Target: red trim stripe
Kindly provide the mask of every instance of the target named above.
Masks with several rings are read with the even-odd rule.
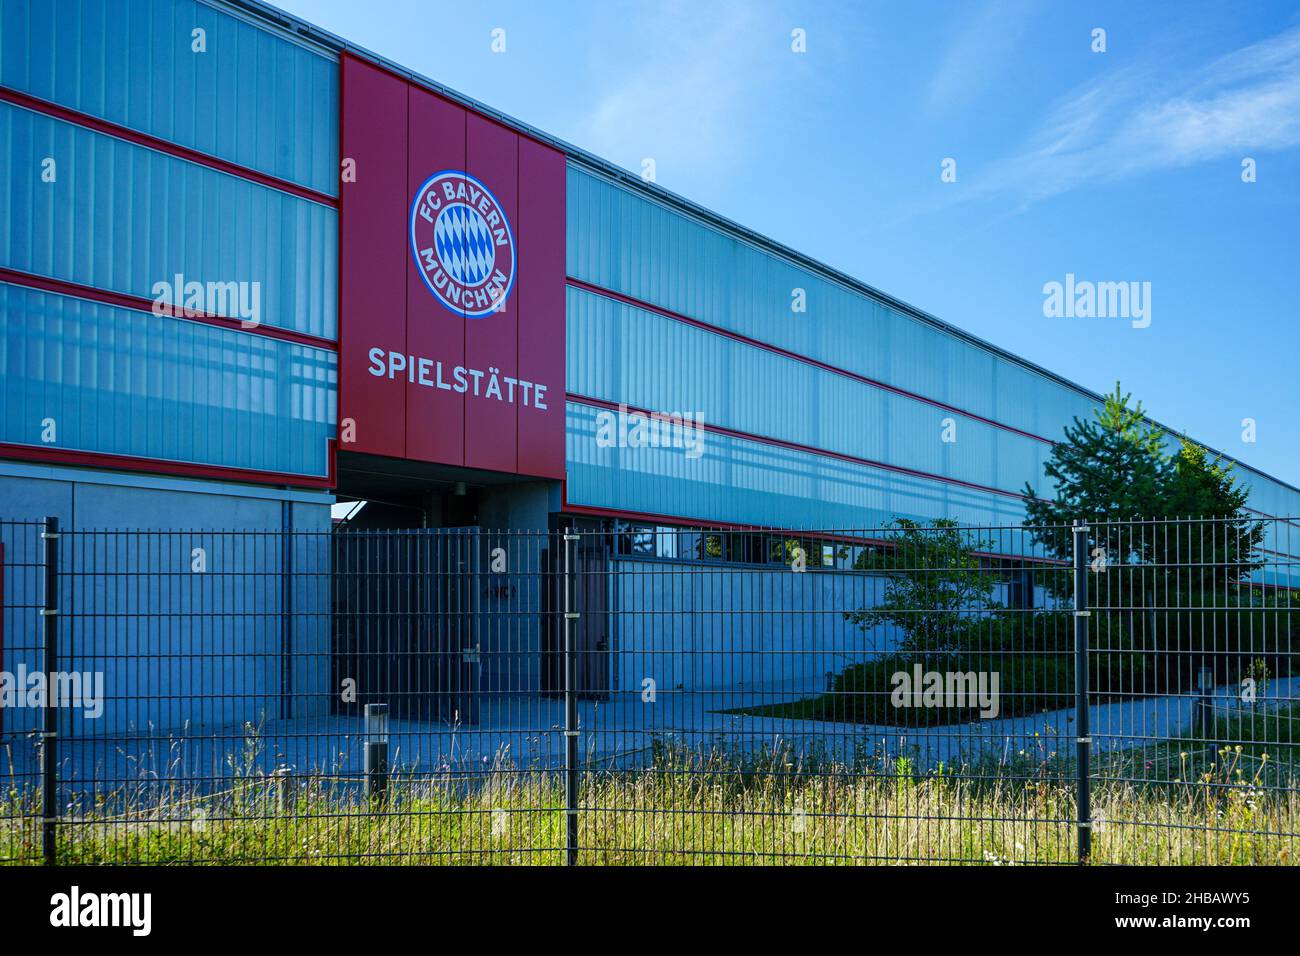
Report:
[[[70,450],[0,442],[0,458],[134,472],[143,472],[152,474],[271,485],[280,485],[316,489],[332,489],[336,483],[335,439],[328,439],[328,475],[323,477],[264,471],[95,452]]]
[[[918,478],[956,485],[977,491],[1025,500],[1025,496],[1015,492],[944,476],[787,441],[710,424],[702,424],[702,428],[706,431],[740,439],[769,445]],[[637,413],[648,416],[653,413],[645,409],[595,398],[568,393],[567,399],[576,403],[616,411],[621,407],[632,413]]]
[[[585,281],[569,275],[565,280],[569,286],[625,304],[720,336],[741,343],[877,388],[1040,442],[1053,446],[1058,445],[1056,441],[939,401],[782,348],[635,298]],[[1288,524],[1300,527],[1292,521],[1244,506],[1247,511]],[[569,396],[576,401],[587,401],[578,396]],[[1009,494],[1013,493],[993,489],[996,493]],[[816,452],[820,454],[835,456],[829,452]],[[754,440],[766,440],[754,435]]]
[[[340,201],[333,196],[163,139],[5,87],[0,87],[0,99],[20,107],[191,162],[270,188],[331,207],[337,207]]]
[[[1280,557],[1296,559],[1300,559],[1300,555],[1263,548],[1259,548],[1255,549],[1261,554],[1272,555]]]
[[[567,499],[567,481],[563,485],[564,497],[563,511],[569,513],[655,522],[669,524],[687,524],[691,526],[709,529],[742,531],[759,530],[776,533],[809,534],[830,540],[855,541],[871,543],[888,543],[881,539],[854,537],[816,532],[805,529],[782,529],[771,526],[740,524],[674,515],[648,513],[573,504]],[[1300,559],[1300,555],[1292,555],[1260,548],[1260,553]],[[1022,559],[1057,565],[1056,559],[1023,557]],[[999,553],[989,553],[990,556],[1003,557],[1010,556]]]
[[[1265,518],[1268,518],[1290,526],[1300,528],[1300,524],[1288,518],[1276,516],[1269,514],[1243,504],[1242,509]]]
[[[569,276],[566,281],[568,285],[720,336],[741,343],[770,352],[855,381],[876,388],[932,406],[1037,441],[1052,445],[1057,444],[1052,440],[939,401],[782,348],[634,298]]]
[[[764,525],[740,524],[667,514],[651,513],[573,504],[567,500],[567,481],[565,487],[565,499],[561,509],[563,513],[595,517],[608,517],[655,524],[677,525],[708,530],[737,531],[761,531],[767,533],[813,536],[817,539],[850,543],[890,545],[889,540],[838,533],[827,533],[806,529],[788,529]],[[1069,562],[1055,559],[995,552],[972,552],[981,557],[1010,558],[1020,561],[1058,566],[1068,566]],[[1298,587],[1258,582],[1243,582],[1242,587],[1269,587],[1300,591]],[[977,526],[971,530],[981,530]]]
[[[595,517],[608,517],[655,524],[679,525],[706,530],[732,531],[743,532],[747,531],[796,536],[809,536],[821,540],[862,545],[878,545],[890,548],[895,544],[887,539],[840,533],[829,533],[762,525],[744,525],[724,522],[708,521],[676,515],[646,513],[591,506],[572,505],[565,501],[563,513]],[[1047,558],[991,552],[971,552],[979,557],[1007,559],[1054,566],[1068,566],[1068,562]]]
[[[195,322],[220,328],[284,341],[329,351],[338,351],[338,345],[334,340],[262,324],[246,329],[239,319],[205,313],[189,312],[183,309],[175,314],[155,313],[153,301],[142,297],[105,290],[0,267],[0,282],[93,301],[162,317]]]

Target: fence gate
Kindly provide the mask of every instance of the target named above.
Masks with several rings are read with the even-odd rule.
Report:
[[[354,681],[355,694],[337,700],[335,712],[357,714],[369,703],[386,703],[394,717],[476,724],[479,718],[480,628],[476,572],[480,545],[478,528],[405,531],[338,531],[334,533],[333,672],[335,688]]]

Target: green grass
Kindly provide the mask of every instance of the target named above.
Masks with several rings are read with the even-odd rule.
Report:
[[[670,864],[1072,863],[1076,860],[1072,769],[1059,755],[1030,752],[972,767],[919,772],[907,758],[857,760],[845,767],[819,757],[797,762],[787,751],[740,759],[719,752],[704,756],[662,750],[653,769],[637,772],[584,771],[579,822],[580,863],[599,865]],[[329,778],[303,782],[287,805],[273,780],[252,774],[237,777],[223,794],[199,798],[176,787],[159,803],[132,808],[117,794],[99,794],[70,810],[58,830],[59,863],[349,864],[354,863],[555,865],[564,861],[563,780],[555,773],[524,773],[499,763],[479,787],[469,788],[450,777],[394,781],[390,803],[384,808],[361,805]],[[1295,788],[1270,790],[1226,761],[1210,779],[1191,779],[1171,785],[1138,783],[1103,772],[1094,789],[1094,862],[1146,864],[1295,864],[1300,795]],[[40,863],[39,808],[12,792],[0,801],[0,862]]]
[[[1066,612],[1041,610],[1032,612],[998,612],[953,629],[950,649],[926,650],[908,646],[874,659],[851,664],[833,676],[829,691],[799,700],[735,709],[732,713],[754,716],[816,720],[865,725],[915,727],[966,723],[979,720],[977,707],[896,707],[891,700],[896,672],[911,674],[918,663],[923,672],[998,672],[999,717],[1015,717],[1052,711],[1073,706],[1075,654],[1074,619]],[[1271,677],[1288,677],[1300,668],[1300,628],[1292,605],[1254,604],[1251,595],[1237,594],[1223,607],[1225,596],[1197,591],[1177,598],[1188,606],[1179,611],[1161,611],[1161,627],[1133,634],[1138,613],[1097,612],[1092,619],[1093,649],[1088,657],[1091,701],[1097,703],[1195,691],[1201,667],[1211,667],[1218,683],[1233,683],[1253,669]]]
[[[1238,712],[1220,711],[1208,732],[1190,730],[1180,737],[1105,756],[1101,761],[1102,775],[1107,778],[1165,785],[1184,790],[1199,787],[1253,787],[1257,789],[1294,789],[1300,786],[1300,703],[1280,708]]]
[[[1013,717],[1060,709],[1073,704],[1073,654],[995,654],[988,651],[961,652],[920,654],[894,654],[850,666],[834,677],[831,691],[803,699],[734,709],[727,712],[750,716],[816,720],[869,725],[915,727],[966,723],[980,720],[979,707],[898,707],[893,703],[894,673],[911,674],[918,663],[923,672],[999,672],[999,717]]]

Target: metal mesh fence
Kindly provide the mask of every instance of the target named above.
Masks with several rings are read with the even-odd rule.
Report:
[[[891,527],[791,533],[666,528],[494,533],[475,529],[307,532],[63,531],[54,524],[0,524],[3,608],[0,644],[0,861],[80,863],[864,863],[905,862],[1283,863],[1296,861],[1296,745],[1300,572],[1293,520],[1097,522],[1050,528]]]

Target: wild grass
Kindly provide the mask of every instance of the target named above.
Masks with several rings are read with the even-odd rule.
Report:
[[[1073,770],[1058,755],[1029,752],[970,766],[920,771],[908,757],[861,755],[846,763],[781,748],[743,756],[719,748],[700,754],[665,746],[657,750],[649,767],[629,771],[588,766],[581,774],[578,861],[590,865],[663,864],[710,865],[964,863],[1001,865],[1030,863],[1071,864],[1077,861]],[[393,778],[386,802],[363,798],[356,777],[231,773],[218,792],[201,793],[184,781],[129,794],[82,791],[65,808],[56,832],[59,864],[310,864],[556,865],[564,861],[563,775],[553,770],[522,770],[501,759],[480,769]],[[1236,751],[1228,753],[1210,779],[1135,781],[1104,765],[1093,792],[1092,864],[1283,864],[1296,863],[1300,794],[1294,785],[1265,787],[1259,775],[1244,772]],[[11,785],[0,798],[0,863],[41,863],[40,800]]]

